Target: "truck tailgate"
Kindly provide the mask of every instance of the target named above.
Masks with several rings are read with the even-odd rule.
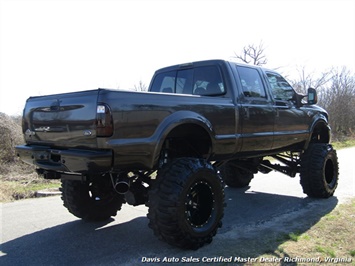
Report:
[[[45,96],[33,97],[28,99],[24,110],[23,123],[23,131],[27,145],[28,144],[48,145],[54,147],[79,147],[94,148],[97,146],[96,137],[96,115],[98,94],[100,90],[90,90],[78,92]]]

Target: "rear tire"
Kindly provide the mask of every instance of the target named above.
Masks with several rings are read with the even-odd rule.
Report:
[[[252,172],[247,171],[235,166],[232,162],[227,162],[219,168],[219,170],[224,181],[229,187],[236,188],[240,188],[247,187],[250,183],[254,176]]]
[[[157,179],[155,180],[149,193],[149,200],[148,204],[149,210],[148,217],[150,221],[149,226],[160,239],[174,246],[186,249],[197,249],[202,246],[211,242],[217,231],[222,224],[221,220],[224,214],[224,190],[223,182],[212,165],[202,159],[192,158],[179,158],[164,166],[158,173]]]
[[[79,218],[90,221],[101,221],[109,219],[111,216],[115,216],[120,209],[124,201],[123,197],[107,185],[109,184],[104,184],[104,179],[99,182],[91,183],[72,180],[64,180],[62,182],[61,192],[62,190],[62,198],[64,205],[68,210],[72,214]]]
[[[301,157],[300,182],[304,193],[310,197],[321,198],[327,198],[332,197],[337,187],[339,171],[338,160],[336,152],[330,144],[318,143],[311,143],[308,148],[305,152]]]

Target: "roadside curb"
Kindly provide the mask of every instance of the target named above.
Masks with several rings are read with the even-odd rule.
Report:
[[[58,187],[57,189],[48,189],[37,191],[35,193],[35,197],[45,197],[61,195],[61,190],[60,192]]]

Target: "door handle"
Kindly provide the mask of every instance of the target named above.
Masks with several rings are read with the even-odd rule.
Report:
[[[250,111],[248,107],[243,107],[243,118],[246,119],[250,119]]]

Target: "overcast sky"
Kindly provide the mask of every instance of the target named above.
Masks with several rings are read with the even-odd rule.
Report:
[[[42,95],[80,90],[100,88],[129,89],[141,81],[148,85],[155,70],[168,65],[207,59],[222,59],[233,60],[234,53],[239,53],[245,45],[263,42],[268,62],[267,67],[272,68],[281,67],[280,72],[295,79],[296,69],[305,66],[310,71],[320,72],[333,66],[347,66],[350,70],[355,71],[355,0],[286,0],[280,1],[258,0],[213,0],[209,1],[195,0],[162,1],[114,0],[38,0],[0,0],[0,111],[12,115],[21,114],[26,99],[30,96]]]

